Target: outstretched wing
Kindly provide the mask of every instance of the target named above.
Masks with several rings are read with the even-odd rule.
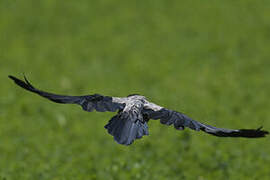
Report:
[[[220,137],[241,137],[252,138],[265,137],[270,132],[262,130],[261,131],[262,127],[261,127],[257,129],[241,129],[237,130],[229,129],[218,128],[198,122],[183,114],[175,111],[166,109],[161,107],[157,109],[156,107],[152,109],[148,107],[148,109],[145,109],[144,112],[148,117],[150,119],[160,119],[161,124],[170,125],[174,125],[175,128],[179,130],[183,130],[186,126],[187,127],[194,130],[199,131],[201,130],[209,134],[214,135]]]
[[[94,110],[102,112],[106,111],[110,111],[115,112],[115,111],[123,109],[125,105],[122,98],[116,98],[107,96],[103,96],[98,94],[81,96],[73,96],[59,95],[42,91],[32,86],[28,80],[24,77],[25,82],[13,76],[9,76],[16,84],[25,89],[32,92],[37,94],[50,100],[57,103],[72,104],[77,104],[82,106],[83,110],[88,111],[90,112]]]

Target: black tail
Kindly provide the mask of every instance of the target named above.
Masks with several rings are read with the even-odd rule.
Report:
[[[148,127],[146,122],[142,122],[139,120],[135,121],[131,121],[133,120],[127,118],[123,118],[120,113],[113,117],[105,127],[107,129],[108,133],[112,135],[117,143],[125,145],[129,145],[132,144],[135,139],[143,138],[142,137],[142,136],[150,134],[148,132]]]

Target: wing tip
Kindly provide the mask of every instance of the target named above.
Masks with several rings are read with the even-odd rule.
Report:
[[[222,137],[235,137],[252,138],[259,138],[266,137],[269,133],[268,131],[264,130],[262,130],[262,127],[260,127],[256,129],[245,129],[233,130],[229,132],[219,131],[213,131],[215,132],[209,131],[204,130],[206,129],[200,129],[203,130],[205,132],[206,132],[215,136]]]
[[[34,91],[35,89],[27,79],[25,75],[24,76],[24,81],[19,79],[14,76],[10,75],[7,76],[14,81],[14,83],[23,88],[30,91]]]
[[[17,81],[17,78],[11,75],[8,75],[9,78],[15,81],[16,79]]]
[[[255,138],[266,137],[269,133],[268,131],[264,130],[262,130],[263,127],[262,126],[256,129],[240,129],[239,131],[239,135],[241,135],[243,137],[251,138]]]

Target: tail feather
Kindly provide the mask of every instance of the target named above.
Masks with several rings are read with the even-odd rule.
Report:
[[[132,144],[135,139],[137,139],[141,138],[145,135],[148,135],[148,127],[146,122],[143,122],[139,120],[135,121],[133,121],[127,118],[122,118],[121,115],[117,114],[116,116],[112,117],[112,118],[105,127],[107,129],[108,133],[112,135],[117,143],[125,145],[129,145]]]

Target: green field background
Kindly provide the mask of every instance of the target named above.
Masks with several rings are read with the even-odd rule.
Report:
[[[270,150],[269,137],[260,139],[219,138],[191,130],[177,131],[172,127],[162,125],[157,121],[149,121],[149,135],[129,146],[118,145],[103,127],[115,113],[84,112],[79,106],[55,104],[23,90],[13,84],[8,78],[9,74],[22,77],[24,72],[35,87],[60,94],[81,95],[97,93],[114,96],[124,96],[134,93],[145,95],[150,100],[163,106],[182,112],[199,121],[223,128],[256,128],[262,125],[270,131],[270,1],[241,0],[237,1],[198,0],[180,1],[173,0],[137,1],[89,0],[68,1],[60,0],[0,0],[0,160],[0,180],[84,180],[89,179],[112,180],[139,180],[218,179],[270,179]]]

